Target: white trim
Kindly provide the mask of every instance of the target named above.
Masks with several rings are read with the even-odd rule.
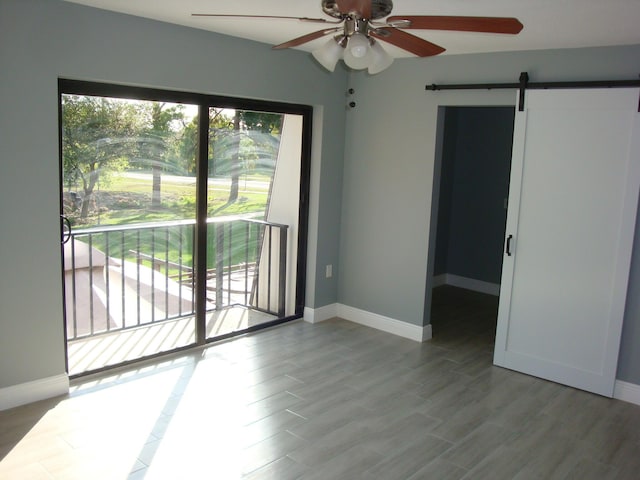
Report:
[[[305,307],[303,317],[305,322],[312,323],[317,323],[336,317],[338,309],[338,304],[334,304],[336,303],[313,309],[309,307]]]
[[[497,284],[469,278],[451,274],[445,274],[438,277],[445,276],[445,284],[478,292],[496,296],[499,296],[500,290],[500,284]]]
[[[447,275],[446,273],[444,274],[434,275],[432,281],[432,286],[433,288],[445,285],[447,284]]]
[[[57,396],[69,393],[69,379],[67,373],[58,375],[38,380],[24,383],[0,389],[0,411],[16,407],[22,405]]]
[[[416,341],[423,342],[432,338],[432,332],[431,325],[421,326],[411,324],[374,313],[362,310],[342,304],[338,304],[337,313],[339,317],[349,321],[373,328]]]
[[[614,388],[614,392],[613,397],[616,399],[635,404],[640,406],[640,385],[638,385],[618,380],[616,380]]]

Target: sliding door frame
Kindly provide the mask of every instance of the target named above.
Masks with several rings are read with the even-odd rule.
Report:
[[[305,302],[310,176],[313,107],[306,105],[239,98],[179,91],[59,78],[58,82],[60,189],[60,213],[63,214],[62,106],[62,94],[70,94],[189,104],[198,106],[198,150],[196,156],[196,216],[194,264],[195,272],[195,301],[196,343],[190,345],[76,375],[80,376],[105,370],[168,354],[270,327],[301,318],[303,314]],[[209,107],[299,115],[303,118],[301,153],[301,163],[296,267],[295,306],[294,314],[237,331],[206,339],[206,289],[207,209]],[[66,371],[69,372],[67,348],[65,287],[63,270],[62,285]],[[64,232],[61,224],[61,239]]]

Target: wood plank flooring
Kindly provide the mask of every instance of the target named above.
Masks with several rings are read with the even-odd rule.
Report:
[[[594,395],[491,366],[497,298],[441,286],[434,293],[433,340],[422,344],[337,319],[314,325],[297,322],[101,377],[80,379],[68,396],[0,412],[0,479],[306,479],[382,479],[386,480],[451,479],[640,479],[640,407]]]

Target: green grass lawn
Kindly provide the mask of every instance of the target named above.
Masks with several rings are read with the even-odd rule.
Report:
[[[194,219],[196,210],[196,195],[195,178],[183,177],[163,177],[161,185],[161,207],[151,209],[152,185],[151,175],[112,175],[108,184],[96,191],[90,214],[86,219],[80,219],[80,209],[69,209],[67,215],[71,220],[75,230],[99,226],[128,225],[142,223]],[[114,258],[123,258],[129,261],[139,261],[148,267],[154,263],[146,257],[156,258],[156,265],[164,261],[191,267],[193,263],[193,227],[188,225],[91,234],[91,245]],[[215,179],[208,187],[208,217],[221,217],[253,213],[258,214],[256,218],[263,218],[267,204],[270,178],[266,176],[255,176],[248,178],[242,177],[239,183],[239,195],[235,202],[229,202],[229,185]],[[207,255],[207,267],[215,267],[216,251],[215,229],[224,227],[224,265],[231,265],[255,261],[258,239],[260,235],[259,227],[255,225],[248,228],[245,222],[235,224],[230,235],[226,224],[209,224]],[[176,275],[180,270],[172,267],[161,267],[168,268],[169,275]],[[88,236],[79,235],[77,240],[88,243]],[[139,258],[136,252],[140,252],[146,258]],[[247,235],[249,240],[247,253]]]
[[[193,266],[193,225],[179,225],[162,227],[112,231],[77,235],[75,240],[88,244],[113,258],[141,264],[151,268],[156,267],[163,273],[176,277],[181,273],[177,265],[181,265],[190,270]],[[224,266],[235,265],[255,262],[258,254],[258,243],[263,233],[264,226],[257,224],[240,221],[209,224],[207,234],[207,269],[216,268],[218,240],[222,242],[221,259]],[[183,275],[188,271],[183,269]]]
[[[163,177],[161,185],[161,207],[151,209],[152,179],[150,175],[144,177],[139,175],[115,174],[110,178],[108,183],[95,191],[88,217],[84,219],[80,218],[80,209],[65,208],[67,214],[75,228],[86,228],[101,225],[116,225],[188,219],[195,219],[196,205],[196,196],[195,177]],[[228,179],[215,179],[208,185],[208,216],[212,217],[254,213],[259,214],[265,211],[268,199],[270,177],[258,175],[240,178],[238,200],[229,203],[229,192]]]

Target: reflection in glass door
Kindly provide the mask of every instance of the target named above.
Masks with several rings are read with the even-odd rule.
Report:
[[[195,343],[194,292],[194,238],[196,194],[195,174],[198,106],[87,95],[62,94],[61,98],[62,214],[72,230],[64,247],[64,286],[68,368],[71,375],[102,368]]]

